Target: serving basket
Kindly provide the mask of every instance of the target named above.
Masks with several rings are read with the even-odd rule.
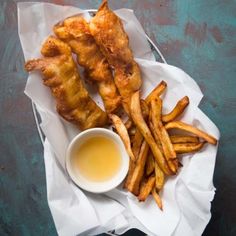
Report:
[[[38,132],[42,145],[44,144],[45,136],[40,126],[41,120],[40,115],[34,102],[32,100],[32,108],[35,121]],[[158,48],[146,33],[145,36],[147,40],[150,45],[151,50],[153,54],[155,57],[156,61],[161,62],[167,64],[167,63],[164,57],[161,52]],[[97,10],[93,9],[87,9],[89,10],[85,10],[92,16],[93,16],[96,14]],[[116,236],[115,230],[107,232],[106,233],[107,235]]]

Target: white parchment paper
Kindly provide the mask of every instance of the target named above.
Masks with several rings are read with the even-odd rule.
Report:
[[[139,203],[136,198],[119,187],[105,194],[99,195],[84,192],[72,183],[65,170],[65,154],[69,141],[80,132],[77,128],[60,118],[55,109],[55,103],[48,88],[43,85],[41,75],[35,72],[30,74],[26,85],[25,92],[36,105],[42,120],[41,127],[46,137],[44,145],[44,155],[46,172],[48,203],[59,235],[93,235],[113,230],[119,235],[131,228],[137,228],[149,235],[155,235],[164,236],[201,235],[211,216],[210,210],[215,190],[212,182],[216,156],[217,148],[211,145],[206,145],[203,150],[195,154],[185,156],[181,159],[184,166],[176,177],[170,177],[165,185],[162,195],[164,211],[160,211],[151,197],[144,203]],[[141,68],[143,81],[142,96],[145,97],[162,79],[167,82],[168,88],[164,101],[164,112],[170,111],[179,99],[186,95],[190,98],[190,104],[183,116],[183,120],[200,128],[219,138],[219,130],[198,107],[203,96],[198,86],[192,78],[180,69],[169,65],[156,62],[145,37],[144,31],[132,11],[128,9],[121,9],[114,12],[122,19],[126,31],[130,39],[130,44],[136,60]],[[86,11],[70,6],[61,6],[45,3],[18,3],[18,25],[19,35],[24,55],[26,60],[40,57],[40,49],[43,42],[52,32],[53,25],[69,16],[82,13],[88,21],[90,17]],[[99,104],[99,97],[94,94],[95,101]]]

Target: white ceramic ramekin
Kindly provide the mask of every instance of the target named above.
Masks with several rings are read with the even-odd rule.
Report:
[[[115,133],[107,129],[101,128],[94,128],[82,132],[75,137],[71,142],[68,147],[66,154],[66,167],[69,175],[75,184],[81,188],[87,191],[95,193],[101,193],[109,191],[113,189],[119,185],[124,179],[127,174],[129,166],[129,157],[126,151],[123,143],[119,136]],[[75,169],[72,164],[72,154],[75,147],[78,148],[82,144],[88,139],[96,136],[103,136],[112,140],[117,146],[120,152],[122,161],[120,168],[116,175],[115,175],[109,180],[102,182],[94,182],[85,178],[84,176],[79,174],[78,171],[75,174]]]

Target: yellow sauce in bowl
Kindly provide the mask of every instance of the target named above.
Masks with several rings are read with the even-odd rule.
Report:
[[[96,137],[91,137],[86,140],[80,145],[76,148],[74,150],[72,154],[72,164],[74,171],[78,173],[88,180],[96,182],[100,182],[109,180],[117,174],[121,167],[122,163],[121,152],[120,154],[119,148],[116,143],[112,140],[106,137],[102,136],[94,136]]]

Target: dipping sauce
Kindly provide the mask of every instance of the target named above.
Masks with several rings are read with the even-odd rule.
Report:
[[[77,148],[76,147],[72,155],[72,164],[75,171],[79,173],[83,176],[88,180],[98,182],[106,181],[110,179],[117,174],[120,168],[122,163],[121,154],[117,145],[114,141],[106,137],[100,136],[92,137],[87,140]]]

